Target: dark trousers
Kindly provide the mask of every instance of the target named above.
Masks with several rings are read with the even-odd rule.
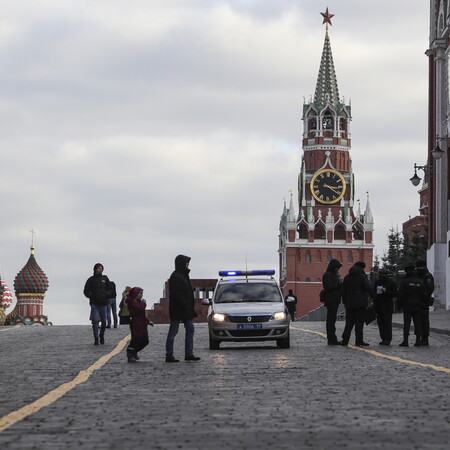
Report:
[[[379,333],[382,341],[390,343],[392,339],[392,313],[379,313],[378,311],[377,316],[377,322],[379,330]]]
[[[294,307],[292,307],[288,304],[287,306],[289,314],[290,314],[292,322],[293,321],[295,321],[295,314],[296,310],[294,305]]]
[[[411,318],[414,324],[414,334],[419,337],[422,336],[421,317],[421,313],[419,312],[414,312],[404,311],[403,315],[404,317],[404,337],[410,336],[409,335],[411,320]]]
[[[357,345],[363,342],[363,336],[364,316],[365,308],[346,308],[346,321],[345,328],[343,333],[342,338],[343,343],[348,344],[353,327],[355,327],[355,344]]]
[[[339,305],[338,303],[326,303],[325,306],[327,310],[326,323],[326,328],[327,338],[328,342],[333,342],[337,341],[336,332],[336,325],[337,313]]]
[[[429,309],[428,307],[427,307],[426,309],[422,309],[420,313],[421,321],[421,336],[428,337],[430,333]]]
[[[143,336],[133,337],[132,335],[132,337],[129,344],[127,348],[127,354],[133,355],[134,356],[135,355],[149,344],[149,340],[148,336]]]

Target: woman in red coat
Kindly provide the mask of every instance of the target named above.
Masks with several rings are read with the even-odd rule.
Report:
[[[127,349],[127,354],[128,362],[136,362],[139,358],[137,353],[147,346],[149,342],[148,333],[148,324],[153,325],[153,323],[149,322],[145,314],[146,302],[143,298],[143,289],[139,287],[133,287],[128,293],[125,302],[128,306],[131,319],[130,329],[131,327],[131,339]]]

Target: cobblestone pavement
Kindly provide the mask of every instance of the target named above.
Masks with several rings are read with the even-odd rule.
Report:
[[[150,329],[150,344],[141,354],[141,362],[134,364],[126,364],[124,351],[113,357],[87,379],[59,399],[0,432],[0,449],[31,449],[249,449],[447,449],[450,424],[448,387],[450,382],[450,335],[432,334],[429,348],[399,348],[402,331],[395,328],[392,347],[379,347],[377,328],[373,325],[365,328],[365,340],[371,343],[370,353],[360,349],[329,346],[320,334],[326,328],[323,322],[296,322],[291,328],[291,349],[277,349],[273,343],[229,344],[217,351],[208,350],[207,328],[205,324],[196,325],[196,354],[202,357],[202,362],[169,364],[164,362],[164,343],[168,325],[158,325]],[[63,383],[67,383],[114,348],[129,333],[126,327],[108,330],[105,346],[93,346],[90,327],[86,326],[17,327],[0,333],[0,418],[29,404]],[[181,327],[176,342],[176,356],[183,357],[184,338]],[[408,360],[442,367],[415,366]],[[338,322],[338,329],[341,333],[344,323]],[[383,355],[400,358],[396,360],[384,358]]]

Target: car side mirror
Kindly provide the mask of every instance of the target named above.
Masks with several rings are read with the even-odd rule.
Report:
[[[204,305],[208,306],[211,305],[212,302],[211,299],[207,298],[203,298],[205,299],[202,299],[201,304]]]

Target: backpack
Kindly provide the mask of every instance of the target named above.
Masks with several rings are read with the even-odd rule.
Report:
[[[129,309],[127,304],[122,300],[119,305],[119,323],[122,324],[129,324],[131,323],[131,319]]]

